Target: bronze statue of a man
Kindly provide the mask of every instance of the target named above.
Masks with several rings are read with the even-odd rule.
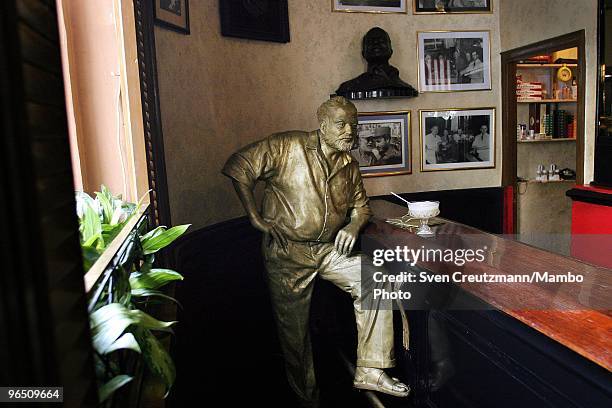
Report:
[[[230,177],[253,226],[264,233],[263,251],[268,281],[289,382],[304,406],[317,406],[318,398],[309,333],[309,310],[314,281],[317,276],[330,281],[353,296],[358,334],[357,365],[354,382],[356,388],[374,390],[397,396],[407,396],[410,388],[382,370],[394,366],[392,310],[366,310],[360,306],[365,296],[384,284],[361,285],[361,272],[363,255],[351,252],[359,234],[371,216],[357,161],[348,154],[355,141],[357,122],[357,111],[354,105],[343,97],[334,97],[321,105],[316,113],[321,128],[312,132],[294,131],[278,133],[245,147],[231,156],[223,168],[223,173]],[[266,183],[261,213],[256,206],[253,190],[258,179]]]

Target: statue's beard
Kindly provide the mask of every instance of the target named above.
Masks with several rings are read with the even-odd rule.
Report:
[[[342,135],[337,138],[328,137],[327,135],[323,135],[323,140],[325,144],[334,149],[339,151],[346,152],[350,151],[352,148],[355,140],[351,137],[350,139],[345,139],[346,136]]]

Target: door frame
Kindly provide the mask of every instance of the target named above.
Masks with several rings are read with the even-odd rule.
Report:
[[[514,189],[512,208],[512,215],[513,231],[517,231],[516,189],[514,187],[517,181],[517,146],[516,139],[517,117],[516,86],[516,64],[520,61],[532,56],[552,53],[557,51],[576,47],[578,51],[578,65],[577,69],[578,85],[577,112],[582,112],[577,118],[576,143],[576,185],[584,184],[585,105],[586,62],[585,57],[585,30],[580,30],[571,33],[541,41],[506,51],[501,53],[502,73],[502,187]]]

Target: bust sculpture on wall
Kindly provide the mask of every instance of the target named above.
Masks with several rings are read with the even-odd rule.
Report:
[[[390,38],[387,32],[379,27],[374,27],[367,32],[363,39],[362,46],[362,55],[367,62],[367,71],[357,77],[345,82],[336,90],[336,94],[351,99],[363,99],[387,97],[411,97],[418,96],[418,91],[409,84],[401,80],[399,76],[399,70],[389,64],[389,60],[393,52]]]

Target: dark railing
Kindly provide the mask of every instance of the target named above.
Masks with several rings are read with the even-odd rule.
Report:
[[[117,274],[124,273],[130,274],[133,265],[139,266],[140,259],[135,255],[142,252],[136,249],[140,244],[139,236],[145,234],[149,225],[149,213],[148,208],[140,214],[131,229],[127,232],[127,236],[113,254],[110,261],[106,265],[102,265],[102,273],[98,275],[97,280],[93,286],[89,291],[88,308],[88,312],[90,313],[106,304],[112,303],[116,301],[114,297],[116,285],[120,280]],[[125,228],[130,228],[127,224]],[[121,238],[121,234],[116,239]],[[100,265],[94,265],[96,268]]]
[[[150,207],[147,206],[140,210],[109,245],[106,250],[94,264],[85,276],[85,284],[88,297],[88,313],[90,314],[105,305],[119,301],[117,294],[129,292],[129,276],[132,271],[139,270],[142,260],[140,246],[140,236],[145,234],[148,230],[150,225]],[[101,405],[105,407],[126,407],[133,406],[132,402],[139,399],[140,388],[143,368],[138,356],[132,352],[120,350],[109,355],[97,355],[96,360],[104,364],[104,379],[108,380],[119,373],[130,375],[134,377],[131,386],[122,388]]]

